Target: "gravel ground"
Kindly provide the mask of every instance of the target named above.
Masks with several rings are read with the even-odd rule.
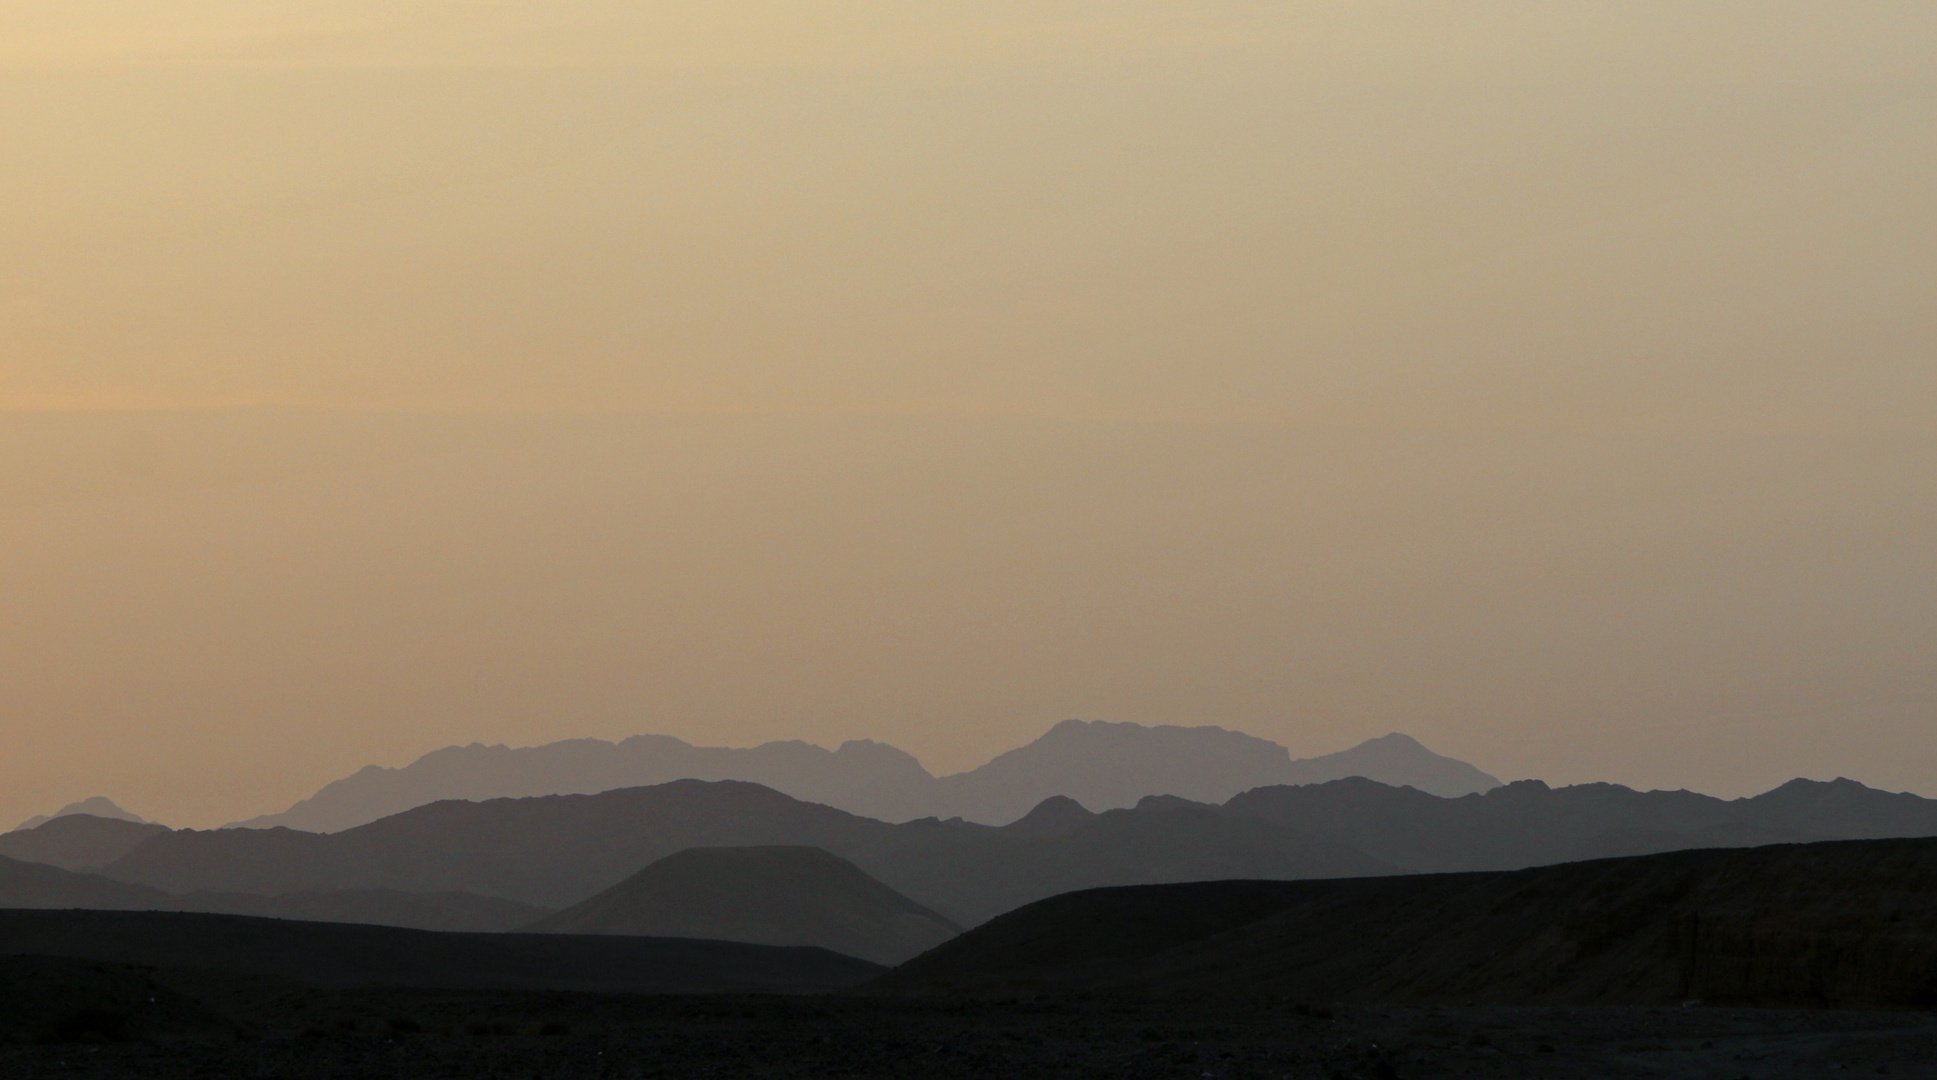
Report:
[[[841,998],[679,997],[482,992],[260,990],[198,995],[222,1021],[222,1028],[117,1039],[112,1016],[66,1017],[36,1038],[0,1045],[0,1077],[289,1078],[503,1078],[519,1080],[732,1077],[948,1078],[955,1077],[1227,1080],[1452,1077],[1609,1078],[1846,1078],[1852,1076],[1937,1077],[1937,1014],[1684,1008],[1330,1007],[1285,1001],[1187,1002],[1084,1000],[978,1003]]]

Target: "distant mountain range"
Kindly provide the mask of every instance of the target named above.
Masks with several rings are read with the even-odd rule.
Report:
[[[96,870],[104,878],[183,895],[396,894],[473,894],[554,911],[581,903],[675,852],[697,847],[808,846],[838,855],[900,894],[962,926],[972,926],[1037,899],[1089,887],[1239,878],[1288,880],[1456,870],[1503,870],[1589,858],[1692,848],[1894,836],[1937,836],[1937,800],[1877,791],[1853,781],[1794,781],[1751,799],[1723,800],[1684,791],[1641,792],[1607,783],[1555,788],[1531,780],[1453,799],[1353,777],[1317,785],[1256,787],[1215,805],[1173,796],[1147,796],[1134,808],[1094,813],[1069,797],[1053,796],[1005,827],[930,818],[892,825],[744,782],[687,780],[593,794],[434,803],[339,833],[244,829],[154,832]],[[125,840],[126,824],[92,819]],[[31,832],[4,838],[24,845]]]
[[[595,794],[434,803],[339,833],[319,834],[283,829],[186,830],[155,835],[98,872],[108,877],[181,894],[200,892],[273,894],[390,888],[411,893],[460,892],[502,897],[552,910],[576,904],[678,851],[696,847],[788,845],[816,847],[847,859],[889,887],[961,925],[971,925],[1044,895],[1098,885],[1236,877],[1299,878],[1390,873],[1394,867],[1361,853],[1267,821],[1209,812],[1194,807],[1062,813],[1059,803],[1004,828],[932,818],[894,825],[806,802],[749,782],[683,780]]]
[[[696,747],[671,736],[640,735],[615,743],[583,738],[524,748],[475,744],[438,749],[399,769],[370,766],[326,786],[285,811],[234,823],[234,827],[338,832],[436,801],[594,793],[686,779],[749,781],[803,799],[884,821],[958,817],[988,825],[1011,822],[1051,795],[1069,796],[1094,810],[1125,808],[1152,794],[1215,802],[1252,788],[1284,784],[1313,784],[1355,775],[1440,796],[1455,796],[1497,788],[1501,782],[1471,765],[1433,753],[1406,735],[1390,734],[1335,754],[1296,760],[1279,744],[1226,729],[1067,720],[1028,745],[1003,753],[976,770],[934,777],[913,756],[886,744],[859,739],[830,750],[801,741],[773,742],[748,749]]]

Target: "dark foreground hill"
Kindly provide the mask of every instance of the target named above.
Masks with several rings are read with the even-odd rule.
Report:
[[[1041,737],[967,772],[936,778],[909,754],[886,744],[857,739],[832,750],[801,741],[775,741],[751,748],[698,747],[666,735],[640,735],[615,743],[583,738],[526,748],[475,744],[435,750],[401,769],[370,766],[327,785],[283,812],[236,823],[241,827],[336,832],[436,801],[584,794],[688,779],[752,781],[804,800],[883,820],[902,821],[931,816],[997,824],[1011,821],[1045,798],[1065,794],[1094,809],[1128,808],[1144,795],[1167,794],[1215,802],[1260,785],[1317,783],[1355,775],[1450,796],[1491,789],[1500,781],[1467,763],[1437,755],[1404,734],[1387,735],[1335,754],[1294,760],[1282,745],[1227,729],[1070,720],[1057,724]]]
[[[505,898],[554,910],[581,902],[672,853],[688,848],[787,845],[819,848],[849,860],[897,892],[966,926],[1048,895],[1095,886],[1242,877],[1284,879],[1389,873],[1388,864],[1275,823],[1188,805],[1061,815],[1051,828],[1039,820],[1002,828],[931,818],[895,825],[800,801],[754,783],[687,781],[587,795],[435,803],[336,834],[314,834],[285,829],[186,830],[154,836],[101,872],[113,878],[178,893],[205,892],[277,894],[390,888],[409,893],[465,892]]]
[[[1305,882],[1221,882],[1097,890],[1055,897],[1004,916],[897,969],[866,988],[872,993],[1004,995],[1035,992],[1107,991],[1140,994],[1278,994],[1318,1000],[1436,1003],[1661,1005],[1690,1001],[1808,1007],[1937,1007],[1937,838],[1788,845],[1736,851],[1690,851],[1505,872]]]
[[[0,908],[40,909],[77,908],[100,910],[179,911],[246,915],[325,922],[363,923],[431,930],[486,932],[515,930],[548,913],[545,909],[500,898],[457,892],[418,894],[385,889],[369,889],[263,895],[240,893],[196,892],[180,896],[152,887],[0,856]]]
[[[881,966],[821,949],[679,939],[541,934],[472,934],[197,913],[53,910],[0,910],[0,954],[81,959],[104,963],[216,971],[311,987],[381,986],[460,989],[530,989],[642,993],[816,993],[851,987],[881,972]]]
[[[773,945],[813,945],[887,965],[903,962],[961,933],[961,927],[872,878],[850,862],[816,848],[793,846],[693,848],[667,856],[608,890],[528,927],[534,933],[615,934],[739,941]]]

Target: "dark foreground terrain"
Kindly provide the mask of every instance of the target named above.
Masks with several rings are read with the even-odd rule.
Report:
[[[1295,882],[1231,881],[1092,890],[1054,897],[1007,914],[895,969],[869,986],[874,993],[999,997],[1044,993],[1282,995],[1307,1000],[1448,1004],[1661,1006],[1690,1001],[1772,1008],[1937,1008],[1937,838],[1835,842],[1738,850],[1687,851],[1505,872]]]
[[[206,971],[215,976],[324,988],[368,986],[649,993],[763,992],[770,993],[821,993],[854,987],[881,974],[882,966],[822,949],[687,939],[550,934],[481,934],[180,912],[56,910],[0,910],[0,960],[63,959],[88,963]]]
[[[558,1080],[665,1077],[1020,1078],[1297,1078],[1690,1078],[1937,1077],[1937,1016],[1923,1013],[1674,1008],[1330,1007],[1267,997],[1243,1001],[1070,999],[977,1002],[840,997],[599,995],[561,992],[311,989],[185,972],[9,957],[0,961],[0,994],[9,1004],[0,1040],[0,1077],[28,1078],[502,1078]]]
[[[628,936],[451,933],[169,912],[0,911],[0,1077],[461,1077],[548,1080],[666,1077],[1146,1078],[1321,1080],[1424,1078],[1839,1078],[1862,1074],[1937,1078],[1937,839],[1840,842],[1734,851],[1691,851],[1509,872],[1327,881],[1221,881],[1097,890],[1054,897],[992,921],[892,970],[822,949]]]

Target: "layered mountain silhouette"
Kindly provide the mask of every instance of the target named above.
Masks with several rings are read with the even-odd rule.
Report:
[[[0,857],[0,908],[82,908],[112,910],[146,910],[168,907],[173,898],[168,893],[151,887],[68,870],[44,864]]]
[[[47,864],[73,870],[102,866],[128,853],[150,836],[170,832],[166,826],[84,813],[55,815],[38,825],[0,835],[0,856]]]
[[[582,902],[670,854],[691,847],[798,845],[816,847],[849,860],[891,888],[965,926],[1047,895],[1088,886],[1233,877],[1288,878],[1377,874],[1393,869],[1375,858],[1268,822],[1196,808],[1110,811],[1067,822],[1065,830],[1010,829],[929,818],[897,825],[869,819],[741,781],[685,781],[595,794],[432,804],[339,833],[317,834],[285,829],[187,830],[157,835],[102,870],[104,875],[181,894],[203,892],[274,894],[387,888],[412,893],[469,892],[556,909]]]
[[[1277,784],[1311,784],[1355,775],[1448,797],[1490,789],[1500,781],[1470,765],[1434,754],[1406,735],[1392,734],[1336,754],[1297,760],[1276,743],[1224,729],[1068,720],[1031,742],[972,771],[936,778],[908,753],[878,742],[852,740],[831,751],[805,742],[774,742],[748,749],[696,747],[670,736],[641,735],[615,743],[583,738],[526,748],[474,744],[435,751],[400,769],[369,766],[279,813],[235,823],[248,828],[288,827],[311,832],[337,832],[432,802],[589,793],[686,779],[750,781],[810,801],[881,820],[902,821],[931,816],[995,824],[1011,821],[1047,797],[1065,795],[1097,810],[1129,807],[1146,794],[1171,794],[1199,801],[1221,801],[1249,788]]]
[[[267,895],[201,891],[178,895],[157,888],[0,856],[0,909],[75,909],[220,913],[325,922],[374,924],[443,931],[500,932],[517,929],[548,913],[546,909],[501,898],[454,892],[415,894],[385,888]]]
[[[796,846],[690,848],[659,860],[611,888],[528,927],[533,932],[695,938],[775,945],[813,945],[887,965],[898,964],[959,934],[963,928],[879,882],[848,861],[816,848]]]
[[[845,858],[889,888],[965,927],[1059,892],[1102,886],[1242,878],[1288,880],[1421,872],[1511,869],[1613,855],[1807,840],[1937,835],[1937,801],[1878,791],[1852,781],[1795,781],[1753,798],[1724,800],[1685,791],[1638,791],[1604,783],[1555,788],[1531,780],[1453,799],[1351,777],[1318,785],[1254,788],[1216,806],[1176,796],[1147,796],[1134,808],[1093,813],[1069,797],[1052,797],[1004,827],[929,818],[894,825],[743,782],[690,780],[583,795],[434,803],[339,833],[241,829],[157,833],[98,871],[104,876],[176,893],[339,893],[356,890],[477,894],[555,910],[581,903],[678,850],[697,847],[808,846]]]
[[[1273,742],[1214,727],[1141,726],[1137,724],[1071,720],[1060,723],[1031,744],[1005,753],[973,771],[937,779],[937,816],[959,815],[969,820],[993,823],[1012,821],[1045,799],[1060,794],[1096,810],[1132,807],[1145,796],[1168,795],[1201,802],[1220,802],[1242,791],[1269,785],[1304,785],[1355,776],[1441,795],[1462,795],[1498,787],[1501,781],[1466,763],[1436,755],[1408,736],[1394,733],[1332,755],[1293,760],[1285,748]]]
[[[95,796],[68,805],[49,815],[38,815],[28,819],[16,827],[15,831],[33,829],[55,819],[70,815],[82,814],[96,817],[114,819],[144,825],[144,819],[122,809],[105,796]]]
[[[1782,845],[1743,851],[1690,851],[1504,872],[1299,882],[1235,881],[1095,890],[1053,897],[1001,917],[891,972],[866,988],[872,993],[1000,995],[1048,992],[1273,995],[1307,1000],[1442,1003],[1665,1005],[1692,1001],[1792,1007],[1933,1007],[1937,1000],[1937,838]]]
[[[1937,836],[1937,800],[1875,790],[1849,779],[1821,782],[1798,779],[1751,798],[1728,800],[1686,791],[1641,791],[1603,783],[1554,788],[1538,781],[1520,781],[1480,794],[1447,800],[1354,778],[1314,786],[1257,788],[1226,801],[1221,812],[1274,822],[1360,851],[1410,871],[1488,870],[1702,847],[1733,847],[1826,839]]]

